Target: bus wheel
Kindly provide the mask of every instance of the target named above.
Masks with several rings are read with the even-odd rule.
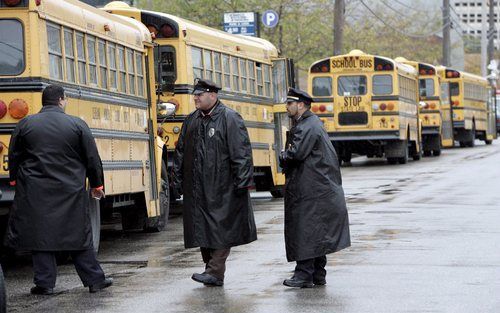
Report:
[[[397,164],[398,160],[398,158],[394,157],[388,157],[387,159],[388,163],[392,165]]]
[[[427,157],[431,156],[431,151],[429,150],[424,150],[423,153],[424,156]]]
[[[100,241],[101,220],[100,211],[100,201],[96,199],[95,199],[90,196],[89,205],[89,209],[91,225],[92,232],[93,246],[95,252],[97,253],[99,249]]]
[[[466,147],[467,146],[466,142],[462,141],[459,142],[460,147]]]
[[[284,195],[283,190],[282,188],[278,188],[278,189],[271,190],[270,192],[273,198],[283,198]]]
[[[6,292],[4,279],[3,272],[1,266],[0,267],[0,313],[5,313],[6,311]]]
[[[432,151],[434,157],[435,156],[440,156],[441,154],[441,149],[437,149]]]
[[[492,140],[485,140],[485,144],[487,145],[491,145],[492,144]]]

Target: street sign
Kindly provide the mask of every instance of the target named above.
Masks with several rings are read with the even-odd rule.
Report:
[[[235,12],[233,13],[224,13],[224,31],[233,34],[238,34],[250,36],[257,36],[256,13],[252,12]]]
[[[262,22],[264,25],[265,26],[269,28],[273,28],[278,24],[279,18],[278,13],[272,10],[268,10],[264,12],[262,16]]]

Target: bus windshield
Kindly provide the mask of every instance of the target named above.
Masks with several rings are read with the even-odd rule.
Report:
[[[435,91],[434,90],[434,81],[432,78],[428,78],[426,79],[420,79],[419,82],[419,93],[421,97],[432,96],[434,96]]]
[[[0,59],[0,75],[17,75],[21,74],[25,66],[24,56],[23,29],[21,22],[17,20],[7,19],[0,19],[0,55],[2,56]]]
[[[367,81],[366,76],[340,76],[338,79],[338,96],[348,96],[365,95],[367,90]]]

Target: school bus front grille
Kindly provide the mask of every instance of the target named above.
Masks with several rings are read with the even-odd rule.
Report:
[[[352,125],[364,125],[368,123],[368,116],[367,112],[341,112],[343,113],[339,113],[338,117],[339,125],[345,126]]]

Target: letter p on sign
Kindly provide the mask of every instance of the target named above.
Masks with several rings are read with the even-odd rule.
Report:
[[[278,23],[279,19],[278,15],[275,11],[271,10],[268,10],[264,12],[262,16],[262,22],[264,25],[265,26],[271,28],[275,27]]]

